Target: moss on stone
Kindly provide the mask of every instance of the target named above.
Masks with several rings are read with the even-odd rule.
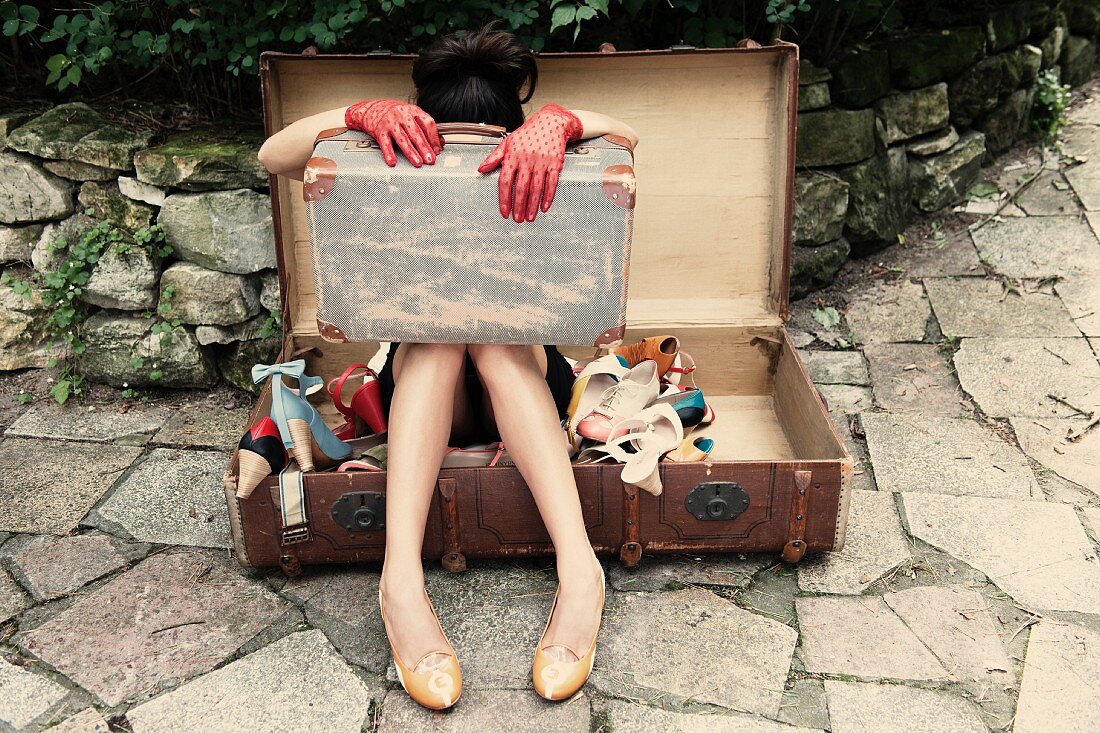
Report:
[[[176,187],[194,191],[227,188],[263,187],[267,182],[267,172],[255,157],[264,137],[259,130],[226,130],[222,128],[203,128],[173,135],[161,145],[140,152],[135,159],[138,180],[155,185]]]

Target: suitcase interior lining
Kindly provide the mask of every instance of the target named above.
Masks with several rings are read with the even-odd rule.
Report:
[[[781,329],[735,329],[720,340],[707,329],[678,331],[683,347],[699,361],[697,383],[713,406],[717,416],[714,424],[691,435],[714,437],[716,445],[712,458],[717,461],[768,460],[837,460],[845,457],[843,444],[827,417],[793,347]],[[356,361],[368,362],[378,349],[377,343],[341,344],[326,342],[317,337],[294,337],[291,352],[304,349],[309,373],[321,375],[327,380],[339,375],[345,366]],[[315,396],[313,400],[329,425],[336,426],[343,420],[330,401]],[[562,347],[562,352],[574,358],[590,356],[593,350],[580,347]],[[638,334],[628,332],[628,339],[641,338]]]

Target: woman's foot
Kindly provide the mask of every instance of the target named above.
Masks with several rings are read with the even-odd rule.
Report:
[[[589,552],[587,557],[582,553],[579,558],[559,559],[557,569],[559,584],[556,604],[541,646],[557,661],[568,662],[578,661],[578,657],[563,646],[582,654],[587,651],[598,631],[602,613],[601,588],[601,565],[594,553]]]
[[[414,672],[423,671],[441,662],[446,655],[440,653],[430,654],[450,647],[427,596],[422,578],[418,581],[407,578],[388,583],[384,575],[379,585],[380,595],[385,608],[386,621],[385,630],[392,649],[403,663]]]

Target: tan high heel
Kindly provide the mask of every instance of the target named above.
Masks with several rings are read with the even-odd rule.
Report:
[[[400,659],[391,642],[390,649],[400,683],[410,697],[419,704],[429,709],[438,710],[449,708],[457,702],[462,693],[462,684],[461,671],[456,654],[448,639],[447,649],[430,651],[420,657],[411,668],[405,665]],[[415,671],[422,662],[429,657],[438,654],[447,655],[446,659],[431,666],[420,672]],[[379,608],[388,638],[390,634],[382,599],[382,589],[380,584],[379,591]],[[446,637],[429,597],[428,602],[442,634]]]
[[[532,666],[532,679],[535,690],[543,698],[552,701],[558,701],[572,697],[585,683],[593,670],[595,652],[599,626],[586,653],[582,655],[565,644],[557,643],[544,646],[544,640],[555,610],[558,598],[558,592],[556,592],[546,624],[537,646]],[[577,661],[566,662],[554,658],[546,651],[554,647],[559,647],[571,652]],[[605,599],[605,580],[602,564],[599,564],[600,572],[600,613],[601,618]]]

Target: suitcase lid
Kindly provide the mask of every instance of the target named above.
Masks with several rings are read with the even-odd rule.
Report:
[[[720,49],[540,54],[537,92],[525,109],[530,113],[552,100],[571,108],[598,111],[623,120],[637,130],[640,141],[634,156],[638,187],[631,260],[627,318],[630,328],[779,326],[787,318],[797,102],[798,47],[782,42],[772,46]],[[298,119],[367,98],[412,99],[411,55],[343,54],[294,54],[263,52],[260,61],[266,135],[270,136]],[[283,299],[284,329],[297,335],[317,335],[306,213],[299,181],[272,175],[270,182]]]

